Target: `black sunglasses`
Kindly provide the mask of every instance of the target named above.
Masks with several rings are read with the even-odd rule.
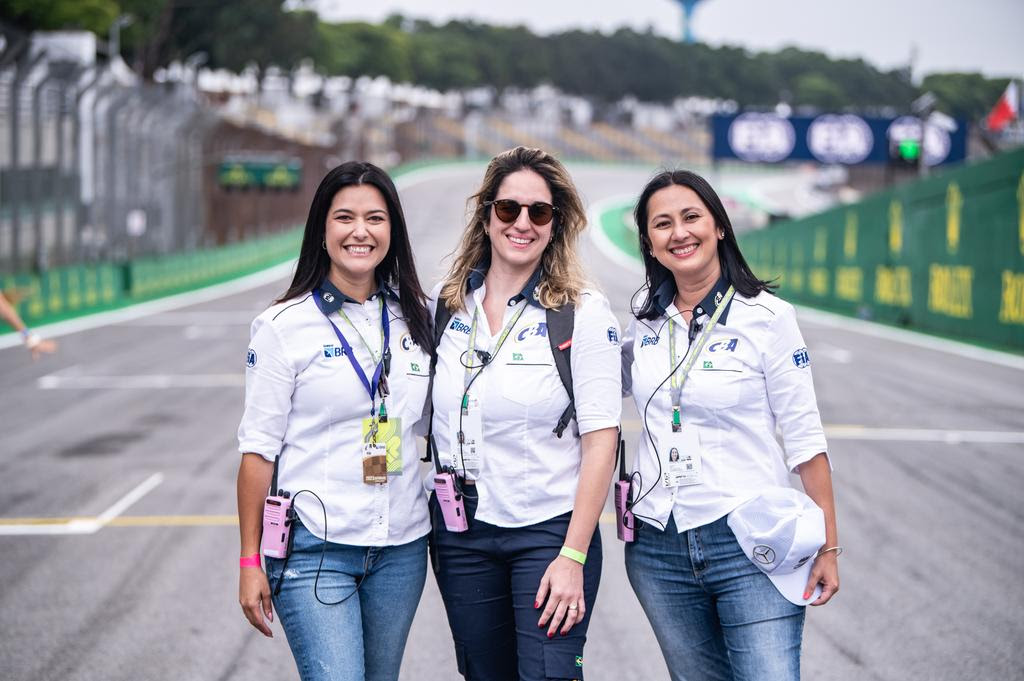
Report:
[[[507,199],[484,202],[483,207],[493,206],[496,217],[503,222],[508,223],[514,222],[519,216],[523,208],[526,208],[530,221],[539,227],[548,224],[552,219],[557,207],[545,202],[535,202],[531,204],[521,204],[514,200]]]

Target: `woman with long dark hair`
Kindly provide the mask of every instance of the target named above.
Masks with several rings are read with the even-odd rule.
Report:
[[[276,607],[303,681],[334,679],[391,681],[397,679],[404,646],[425,579],[426,537],[430,527],[413,433],[422,416],[427,393],[431,347],[430,322],[412,256],[404,215],[394,184],[384,171],[369,163],[348,162],[330,171],[319,185],[310,208],[295,276],[287,291],[253,322],[247,360],[245,410],[238,433],[242,459],[238,477],[238,506],[241,541],[239,601],[249,622],[266,636]]]
[[[663,172],[654,177],[641,192],[635,211],[646,278],[645,294],[623,339],[623,388],[633,397],[643,422],[628,508],[640,522],[635,541],[626,545],[626,573],[654,629],[674,681],[750,679],[792,681],[799,678],[799,660],[805,605],[823,605],[838,591],[838,543],[830,467],[810,371],[810,356],[798,328],[793,307],[772,294],[773,285],[756,277],[740,252],[729,217],[714,189],[701,177],[689,171]],[[789,472],[799,473],[806,495],[789,486]]]

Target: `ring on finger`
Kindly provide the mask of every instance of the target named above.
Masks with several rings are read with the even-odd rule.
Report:
[[[571,611],[575,611],[578,610],[578,605],[577,603],[573,603],[569,605],[567,609]]]

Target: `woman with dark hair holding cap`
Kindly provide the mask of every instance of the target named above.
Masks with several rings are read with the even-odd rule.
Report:
[[[279,300],[254,320],[247,360],[245,411],[238,432],[242,460],[238,476],[238,506],[241,541],[239,601],[249,622],[266,636],[276,607],[303,681],[329,679],[393,681],[398,675],[406,638],[424,585],[429,521],[413,432],[423,413],[428,390],[431,337],[425,298],[418,281],[402,208],[393,182],[382,170],[368,163],[348,162],[328,172],[313,197],[293,282]],[[279,530],[262,538],[265,571],[260,567],[262,521],[268,490],[276,509],[292,505],[290,540],[278,547]]]
[[[432,499],[432,559],[454,639],[459,672],[468,680],[583,679],[583,647],[600,577],[601,557],[599,533],[595,531],[613,471],[621,406],[619,330],[605,296],[587,287],[577,254],[578,239],[586,223],[583,205],[563,164],[542,150],[519,147],[498,155],[489,163],[480,189],[469,200],[473,212],[437,297],[436,334],[440,333],[434,382],[432,430],[438,474],[430,479],[451,482],[468,518],[468,526],[448,525],[438,502],[442,489]],[[571,334],[561,339],[565,314],[571,314]]]
[[[662,172],[642,191],[635,210],[646,277],[646,295],[623,339],[623,392],[632,395],[644,422],[632,480],[631,509],[641,524],[634,542],[625,546],[628,577],[653,627],[674,681],[753,679],[777,681],[799,679],[799,659],[805,604],[823,605],[838,591],[838,545],[830,466],[810,372],[810,358],[798,328],[793,307],[771,294],[771,285],[755,277],[740,252],[729,218],[717,194],[702,177],[688,171]],[[789,472],[798,472],[807,495],[789,487]],[[782,432],[783,447],[775,439],[776,428]]]

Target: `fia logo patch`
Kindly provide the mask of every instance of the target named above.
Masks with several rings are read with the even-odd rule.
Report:
[[[247,352],[246,365],[251,368],[255,367],[257,362],[257,353],[250,347]]]
[[[521,342],[530,337],[547,337],[547,326],[546,322],[539,322],[535,324],[524,328],[516,337],[517,342]]]
[[[648,336],[644,335],[641,340],[641,348],[647,346],[654,346],[658,344],[660,337],[656,336]]]
[[[809,367],[811,362],[807,348],[805,347],[797,350],[793,353],[792,360],[796,367],[803,369]]]
[[[609,327],[607,330],[607,337],[609,342],[614,345],[619,345],[619,338],[617,330],[613,327]]]
[[[454,330],[458,332],[463,333],[468,335],[471,331],[471,327],[456,316],[452,321],[449,326],[449,330]]]
[[[340,357],[344,355],[344,348],[335,345],[325,344],[323,347],[323,356],[328,359],[333,358]]]

